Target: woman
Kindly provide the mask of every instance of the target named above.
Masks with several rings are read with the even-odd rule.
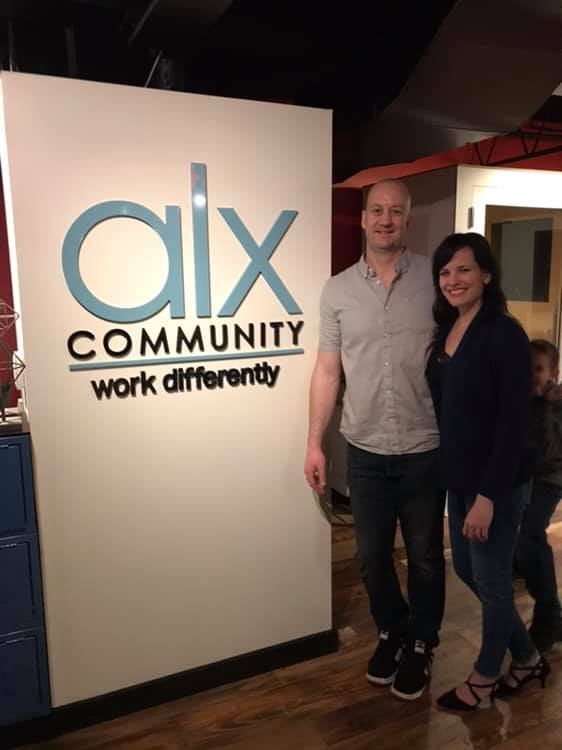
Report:
[[[434,311],[437,329],[428,364],[428,376],[441,432],[441,472],[443,484],[448,491],[448,510],[451,546],[455,571],[479,598],[482,608],[482,641],[480,653],[466,682],[437,699],[440,706],[457,710],[473,710],[484,700],[517,692],[531,680],[538,679],[543,686],[549,670],[547,662],[539,655],[514,606],[512,583],[512,564],[517,530],[529,492],[528,422],[531,388],[531,363],[528,339],[519,324],[507,314],[506,300],[499,284],[499,274],[488,242],[479,234],[467,233],[448,236],[436,251],[433,262],[433,275],[436,292]],[[501,664],[508,647],[513,657],[509,675],[500,681]]]

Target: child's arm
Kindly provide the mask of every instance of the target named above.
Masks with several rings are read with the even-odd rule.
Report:
[[[544,443],[541,447],[543,452],[542,458],[544,463],[561,466],[562,460],[562,400],[552,398],[547,400],[547,394],[554,389],[559,390],[561,386],[553,384],[553,387],[547,386],[543,401],[546,407],[542,414],[542,431]]]

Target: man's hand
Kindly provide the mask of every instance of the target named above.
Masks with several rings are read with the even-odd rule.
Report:
[[[308,447],[305,462],[305,476],[308,483],[313,490],[319,494],[323,494],[326,487],[326,461],[322,448],[322,439],[333,413],[341,380],[341,356],[339,352],[333,351],[319,351],[312,376],[310,390],[310,407],[308,439],[307,443]]]
[[[489,528],[492,522],[494,513],[494,504],[490,499],[482,495],[478,494],[470,510],[465,519],[462,532],[468,540],[478,542],[485,542],[488,540]]]
[[[309,447],[306,454],[304,471],[306,479],[311,488],[319,494],[323,495],[326,487],[326,460],[323,452],[320,447]]]

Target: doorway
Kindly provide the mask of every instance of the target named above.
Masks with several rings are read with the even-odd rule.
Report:
[[[549,209],[495,205],[486,205],[485,232],[501,270],[503,288],[507,299],[509,310],[521,323],[530,339],[539,338],[548,340],[560,348],[562,303],[562,209]]]

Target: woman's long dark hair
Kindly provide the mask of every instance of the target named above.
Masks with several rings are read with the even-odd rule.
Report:
[[[489,315],[507,314],[507,306],[505,296],[500,285],[500,272],[487,239],[478,233],[469,232],[452,234],[445,238],[438,247],[433,258],[432,272],[436,296],[433,308],[433,314],[437,327],[435,342],[441,341],[448,331],[458,316],[458,310],[448,303],[440,288],[439,277],[441,269],[450,262],[456,252],[464,248],[468,248],[472,250],[476,262],[480,269],[490,275],[490,281],[484,286],[482,308]]]

